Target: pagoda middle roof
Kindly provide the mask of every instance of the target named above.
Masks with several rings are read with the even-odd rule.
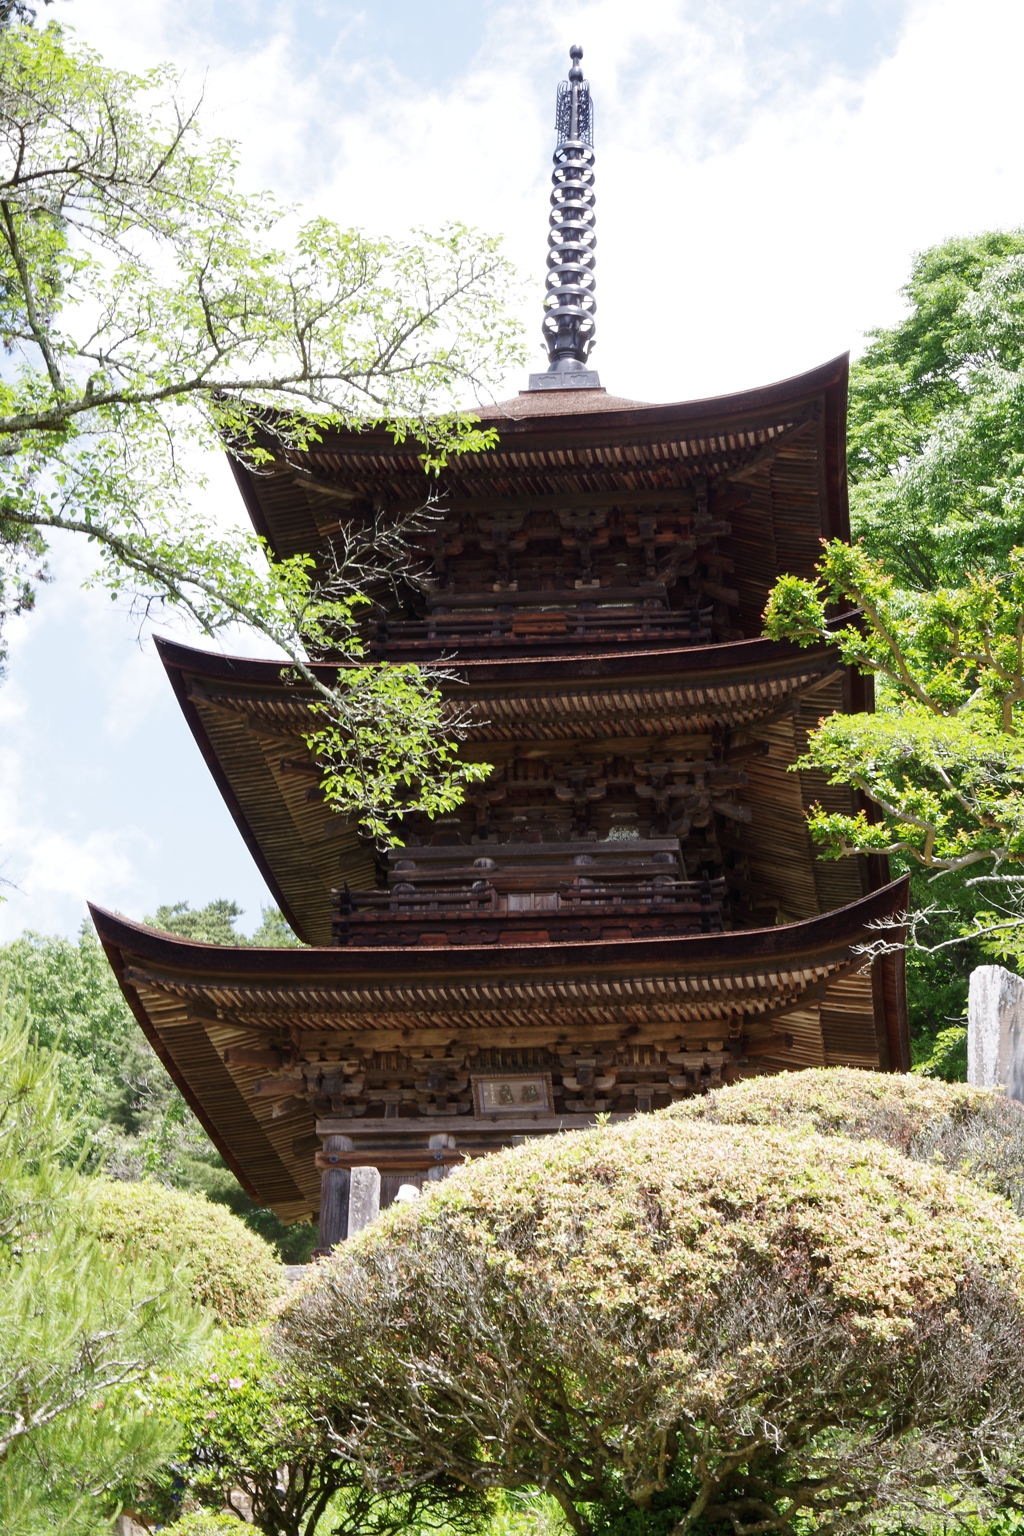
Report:
[[[575,752],[674,742],[680,751],[709,742],[715,730],[755,729],[765,739],[781,732],[777,768],[765,765],[773,783],[761,794],[794,802],[788,814],[775,811],[759,829],[772,865],[785,865],[794,891],[787,907],[797,916],[819,909],[797,782],[785,771],[791,761],[794,712],[806,711],[809,723],[843,702],[844,675],[828,647],[807,649],[761,639],[708,646],[530,659],[460,659],[455,667],[463,681],[454,690],[459,709],[475,719],[470,746],[476,758],[534,743]],[[312,763],[301,734],[309,728],[308,691],[286,678],[286,668],[277,662],[227,656],[158,640],[159,652],[188,724],[235,821],[280,908],[301,938],[324,945],[330,938],[330,891],[347,881],[354,889],[373,887],[376,878],[373,852],[352,827],[310,795]],[[833,867],[820,877],[839,883],[827,905],[852,900],[865,889],[857,872]]]

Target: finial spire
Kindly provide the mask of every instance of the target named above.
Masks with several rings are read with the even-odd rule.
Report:
[[[549,357],[548,373],[531,375],[530,388],[600,387],[597,373],[587,369],[587,360],[595,339],[595,266],[596,248],[593,129],[593,105],[588,84],[579,65],[584,49],[574,44],[570,49],[571,65],[567,79],[558,83],[555,124],[557,138],[553,161],[549,245],[542,332]]]

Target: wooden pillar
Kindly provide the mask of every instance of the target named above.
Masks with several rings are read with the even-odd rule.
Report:
[[[323,1257],[348,1236],[348,1211],[350,1176],[348,1168],[327,1166],[332,1154],[351,1152],[355,1149],[351,1138],[341,1135],[330,1135],[323,1138],[322,1151],[317,1162],[321,1169],[321,1184],[318,1247],[317,1253]]]

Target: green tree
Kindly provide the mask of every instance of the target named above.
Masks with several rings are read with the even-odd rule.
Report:
[[[228,1325],[261,1323],[282,1293],[283,1277],[279,1258],[271,1246],[220,1205],[194,1193],[174,1189],[153,1180],[126,1182],[101,1177],[90,1180],[90,1222],[105,1246],[125,1263],[145,1263],[151,1256],[173,1264],[196,1305],[212,1313],[219,1323]]]
[[[811,813],[811,831],[824,857],[843,857],[864,849],[889,851],[897,869],[910,869],[915,912],[908,955],[908,985],[916,1054],[922,1069],[944,1075],[965,1070],[962,1038],[953,1033],[965,1008],[969,971],[987,955],[1017,963],[1024,957],[1024,888],[1018,876],[1023,761],[1017,743],[1021,694],[1022,568],[1021,538],[1024,479],[1024,230],[948,240],[917,257],[904,293],[909,313],[896,326],[871,332],[868,349],[850,373],[849,454],[855,551],[826,547],[816,584],[780,581],[766,612],[767,633],[804,644],[825,642],[876,680],[877,715],[830,718],[812,737],[806,762],[862,792],[867,808],[856,818]],[[858,616],[844,622],[836,615],[854,609]]]
[[[30,24],[35,20],[36,10],[24,0],[0,0],[0,30],[16,22]],[[43,4],[51,4],[53,0],[43,0]]]
[[[806,1125],[695,1123],[667,1112],[522,1147],[462,1167],[421,1202],[389,1212],[331,1257],[281,1316],[281,1349],[311,1387],[346,1451],[382,1493],[447,1477],[475,1489],[541,1489],[556,1499],[577,1536],[597,1531],[686,1533],[720,1528],[738,1536],[826,1529],[849,1532],[983,1510],[1012,1500],[1023,1430],[1021,1223],[1004,1199],[874,1141],[821,1135]],[[915,1081],[919,1094],[957,1091]]]
[[[1003,565],[1010,548],[1020,540],[1022,493],[1022,402],[1024,350],[1024,230],[949,240],[918,255],[904,291],[909,314],[896,326],[871,332],[868,348],[850,372],[849,451],[854,531],[904,588],[917,589],[959,584],[966,566]]]
[[[521,341],[507,304],[512,274],[495,241],[458,225],[401,240],[375,239],[317,217],[295,227],[291,210],[236,189],[233,147],[201,136],[196,106],[183,102],[168,67],[137,76],[113,70],[55,26],[0,29],[0,339],[13,360],[0,379],[0,615],[29,606],[50,531],[67,530],[89,540],[99,559],[95,580],[142,607],[177,610],[209,636],[240,622],[274,641],[315,695],[312,731],[331,803],[386,841],[409,810],[442,811],[460,802],[463,784],[486,770],[456,761],[458,722],[417,667],[365,664],[356,624],[366,581],[406,551],[406,525],[380,521],[351,531],[322,572],[306,556],[270,563],[254,534],[220,529],[192,506],[203,451],[224,448],[253,466],[315,441],[326,425],[382,425],[423,444],[425,503],[431,469],[494,438],[452,402],[490,389],[521,356]],[[334,682],[312,670],[309,658],[326,655],[340,663]]]
[[[983,866],[996,871],[1024,863],[1024,748],[1017,733],[1024,696],[1024,549],[1010,552],[1007,571],[994,575],[968,573],[962,586],[909,595],[861,547],[827,542],[815,582],[787,575],[774,586],[765,615],[765,632],[773,638],[836,649],[844,663],[881,680],[880,708],[875,714],[834,715],[820,723],[802,765],[821,768],[833,783],[853,784],[874,809],[852,815],[830,814],[816,806],[809,817],[811,832],[826,859],[873,851],[899,855],[935,873]],[[845,621],[832,619],[833,604],[847,609]]]
[[[98,1235],[93,1184],[66,1163],[76,1128],[60,1109],[64,1100],[54,1056],[32,1042],[26,1021],[17,1022],[7,1006],[0,1013],[0,1526],[7,1536],[35,1536],[52,1525],[68,1532],[93,1532],[99,1515],[117,1510],[116,1490],[126,1478],[141,1476],[159,1462],[168,1449],[166,1429],[146,1411],[138,1392],[154,1371],[172,1366],[201,1340],[205,1325],[173,1260],[153,1254],[126,1263],[124,1253],[108,1247]]]
[[[245,911],[235,903],[225,898],[216,898],[197,910],[186,901],[160,906],[153,915],[144,919],[147,925],[199,942],[238,946],[300,947],[300,943],[286,923],[279,909],[273,906],[261,908],[261,922],[250,939],[238,932],[235,925]]]

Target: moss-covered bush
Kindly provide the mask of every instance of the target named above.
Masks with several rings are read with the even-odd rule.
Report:
[[[168,1255],[188,1268],[194,1301],[212,1310],[221,1323],[242,1325],[262,1320],[283,1289],[282,1270],[275,1250],[223,1207],[204,1198],[149,1181],[128,1183],[98,1178],[91,1184],[92,1207],[100,1239],[123,1250],[128,1259],[141,1255]]]
[[[892,1075],[842,1068],[827,1068],[755,1078],[672,1107],[665,1114],[691,1122],[754,1126],[807,1126],[822,1134],[879,1139],[918,1161],[938,1163],[1009,1199],[1018,1213],[1024,1215],[1024,1106],[1006,1098],[1003,1092],[912,1076]]]
[[[472,1488],[541,1486],[560,1502],[578,1533],[599,1529],[672,1530],[676,1523],[784,1530],[841,1511],[844,1531],[869,1522],[959,1475],[977,1479],[976,1496],[1009,1469],[1024,1438],[1024,1229],[1005,1202],[883,1145],[772,1125],[734,1126],[664,1114],[537,1143],[462,1167],[415,1206],[393,1209],[309,1277],[281,1316],[280,1339],[348,1448],[382,1489],[442,1473]]]

